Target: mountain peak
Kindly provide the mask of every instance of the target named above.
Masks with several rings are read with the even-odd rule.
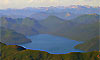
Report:
[[[45,20],[57,21],[64,21],[62,19],[56,16],[52,15],[50,16],[48,16]]]
[[[87,14],[90,15],[99,15],[95,13],[91,14]]]

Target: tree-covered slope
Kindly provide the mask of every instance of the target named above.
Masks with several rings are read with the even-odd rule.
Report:
[[[40,24],[44,27],[46,28],[39,30],[40,33],[49,33],[50,34],[54,32],[60,28],[62,27],[58,27],[64,22],[64,20],[52,15],[50,16],[49,16],[45,19],[41,21],[40,20]],[[57,31],[57,33],[58,33],[58,32]]]
[[[31,42],[31,40],[27,38],[23,35],[12,30],[4,28],[1,27],[0,30],[0,42],[2,42],[8,44],[20,44],[27,43]]]
[[[85,15],[81,15],[71,20],[71,22],[73,22],[79,24],[91,24],[95,22],[98,22],[100,17],[100,15],[96,14],[83,14]]]
[[[42,51],[34,50],[29,50],[24,48],[20,46],[14,45],[6,45],[2,43],[0,43],[1,48],[0,49],[0,59],[3,60],[98,60],[100,59],[96,56],[100,53],[97,51],[84,53],[76,52],[74,52],[66,54],[50,54],[46,52]]]
[[[1,26],[11,29],[12,29],[19,33],[26,35],[30,35],[43,34],[49,34],[61,36],[75,40],[81,41],[90,40],[90,39],[99,35],[98,31],[99,32],[100,25],[99,27],[100,21],[99,23],[100,18],[99,20],[100,15],[96,14],[85,14],[83,15],[82,15],[78,17],[71,20],[67,20],[67,21],[61,19],[55,16],[49,16],[45,19],[41,21],[38,21],[32,18],[27,17],[25,18],[13,19],[11,18],[1,17],[0,20],[2,22]]]
[[[65,21],[56,27],[55,27],[53,31],[56,31],[51,33],[52,34],[57,35],[69,38],[75,40],[77,40],[82,41],[83,39],[83,41],[88,40],[99,35],[99,32],[98,34],[100,26],[98,25],[100,24],[99,19],[100,21],[99,17],[100,15],[94,14],[88,15],[90,14],[85,14],[87,15],[83,15],[71,20],[67,21]]]
[[[31,35],[38,34],[39,33],[37,29],[40,29],[42,27],[40,25],[35,19],[27,17],[25,18],[14,18],[16,19],[12,18],[4,17],[0,17],[0,24],[1,22],[0,26],[3,27],[15,30],[16,32],[26,35]]]
[[[80,49],[86,51],[99,51],[100,45],[100,36],[98,36],[82,44],[80,44],[76,46],[75,47],[75,48]]]

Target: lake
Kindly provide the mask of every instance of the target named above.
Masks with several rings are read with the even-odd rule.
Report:
[[[65,54],[71,52],[85,52],[77,49],[74,49],[74,45],[75,46],[79,44],[84,42],[80,42],[78,41],[72,40],[62,37],[52,35],[46,34],[40,34],[38,35],[33,36],[29,36],[27,37],[33,41],[31,43],[20,45],[28,49],[37,50],[44,51],[48,52],[52,54]]]

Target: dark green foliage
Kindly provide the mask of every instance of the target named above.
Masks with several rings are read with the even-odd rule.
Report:
[[[27,18],[21,19],[16,19],[4,17],[1,17],[0,20],[0,24],[1,22],[0,26],[3,27],[15,30],[16,32],[26,35],[33,35],[31,34],[35,35],[33,34],[38,34],[38,33],[37,29],[40,28],[40,24],[34,19],[26,17]]]
[[[32,18],[26,17],[27,18],[17,19],[8,18],[4,17],[0,18],[0,22],[2,22],[1,26],[11,29],[15,30],[15,31],[25,35],[29,35],[44,34],[49,34],[61,36],[69,38],[75,40],[82,41],[89,40],[93,37],[95,37],[99,35],[99,27],[100,29],[99,24],[100,24],[99,21],[100,20],[99,17],[100,15],[96,14],[86,14],[82,15],[78,17],[71,20],[67,20],[67,21],[61,19],[55,16],[50,16],[47,18],[41,21],[38,21]]]
[[[75,48],[87,51],[99,51],[100,45],[100,36],[98,36],[82,44],[80,44],[76,46],[75,47]]]
[[[6,45],[2,43],[0,43],[0,45],[2,45],[1,49],[0,47],[1,53],[0,59],[3,60],[99,60],[97,57],[97,55],[100,53],[97,51],[84,53],[74,52],[66,54],[50,54],[46,52],[42,51],[34,50],[29,50],[24,48],[20,46],[12,45]],[[21,48],[21,50],[18,49]]]
[[[42,31],[45,31],[42,33],[47,33],[51,34],[65,37],[75,40],[81,41],[85,41],[91,39],[93,37],[95,37],[99,35],[98,31],[99,33],[99,27],[100,29],[99,24],[100,24],[99,21],[99,15],[95,14],[90,14],[92,15],[88,14],[87,14],[80,16],[74,19],[67,21],[63,21],[59,19],[55,21],[58,21],[56,22],[60,21],[59,24],[54,22],[53,21],[51,17],[51,20],[50,19],[50,18],[46,21],[47,22],[43,21],[46,23],[42,24],[48,28]],[[52,23],[50,23],[47,21],[49,20],[50,21],[52,20]],[[52,26],[52,24],[53,23],[54,26]],[[49,26],[47,25],[49,24]]]
[[[22,44],[31,42],[31,40],[26,38],[25,36],[12,30],[4,28],[0,28],[0,36],[1,34],[0,38],[0,42],[2,42],[8,44]]]

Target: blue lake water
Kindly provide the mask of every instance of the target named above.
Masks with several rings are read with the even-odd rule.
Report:
[[[20,45],[28,49],[37,50],[44,51],[48,52],[52,54],[65,54],[71,52],[83,52],[83,51],[76,49],[74,49],[74,45],[75,47],[78,43],[79,44],[84,42],[80,42],[78,41],[72,40],[65,38],[57,36],[46,34],[38,34],[40,35],[31,36],[27,37],[33,41],[31,43]]]

